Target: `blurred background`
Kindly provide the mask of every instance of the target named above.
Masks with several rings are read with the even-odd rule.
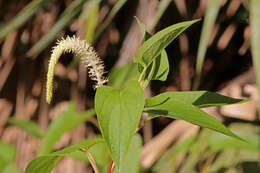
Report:
[[[166,82],[153,81],[146,92],[148,97],[167,91],[209,90],[233,97],[248,99],[247,103],[204,110],[214,116],[238,134],[251,141],[253,145],[247,145],[243,143],[208,130],[177,120],[173,120],[166,118],[158,118],[146,123],[140,131],[142,138],[142,146],[136,151],[140,156],[139,172],[182,173],[201,172],[260,173],[260,127],[259,108],[260,66],[260,3],[256,0],[125,0],[35,0],[31,1],[23,0],[0,0],[0,172],[13,173],[23,172],[29,162],[39,153],[43,154],[55,151],[85,138],[90,138],[100,134],[97,121],[93,112],[95,92],[93,88],[93,82],[87,77],[87,69],[71,54],[64,54],[57,65],[55,73],[54,98],[52,104],[48,105],[45,101],[45,86],[48,62],[52,48],[57,40],[67,35],[71,36],[76,35],[92,44],[104,62],[107,77],[112,70],[132,62],[142,40],[141,32],[134,16],[146,25],[149,32],[153,34],[166,27],[178,22],[200,18],[203,20],[190,27],[166,48],[170,64],[170,72]],[[88,158],[76,157],[67,157],[60,162],[53,172],[58,173],[69,173],[73,172],[82,173],[92,172],[91,166],[86,163]],[[102,146],[93,150],[98,165],[103,168],[108,161],[107,154]],[[81,115],[88,116],[83,121],[77,117]]]

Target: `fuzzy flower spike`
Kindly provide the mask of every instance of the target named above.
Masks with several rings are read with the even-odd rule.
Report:
[[[50,103],[52,99],[53,91],[53,81],[54,77],[55,67],[60,57],[63,53],[72,53],[77,57],[81,59],[86,65],[88,67],[88,71],[89,75],[92,80],[96,81],[96,85],[94,87],[96,88],[103,85],[103,84],[107,82],[107,79],[103,76],[104,72],[104,67],[103,63],[96,53],[92,47],[83,40],[79,40],[81,39],[74,37],[76,36],[70,37],[68,36],[66,39],[62,38],[61,40],[57,41],[57,45],[53,48],[51,56],[49,63],[47,77],[46,90],[47,88],[46,99],[47,103]]]

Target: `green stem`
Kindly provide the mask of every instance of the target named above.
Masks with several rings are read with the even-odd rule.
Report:
[[[147,67],[145,67],[139,77],[138,81],[143,88],[143,83],[144,83],[143,79],[146,71],[147,69]]]

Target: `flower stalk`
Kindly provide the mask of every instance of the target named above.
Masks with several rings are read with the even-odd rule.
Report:
[[[60,39],[62,40],[57,41],[57,45],[53,48],[51,56],[49,63],[47,76],[46,91],[46,102],[49,103],[51,102],[53,94],[53,83],[55,68],[57,63],[59,59],[63,53],[73,53],[76,57],[81,59],[84,64],[88,67],[88,71],[89,75],[92,80],[96,81],[94,88],[96,88],[103,85],[103,84],[107,82],[107,79],[103,76],[104,72],[104,66],[102,61],[97,54],[93,48],[83,40],[81,40],[74,36],[72,37],[68,37]]]

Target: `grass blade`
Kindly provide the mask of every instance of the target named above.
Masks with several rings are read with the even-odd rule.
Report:
[[[260,51],[259,47],[260,43],[260,33],[259,29],[260,25],[260,19],[259,21],[260,15],[260,10],[259,12],[260,6],[260,1],[258,0],[250,0],[250,16],[251,34],[251,40],[252,50],[253,64],[256,76],[256,82],[257,82],[259,97],[260,95]],[[260,112],[260,108],[259,106],[259,110]]]
[[[45,49],[55,38],[56,40],[57,35],[64,27],[68,25],[73,18],[80,12],[86,0],[74,0],[70,5],[63,13],[59,19],[54,25],[48,33],[41,38],[39,42],[30,49],[27,53],[28,56],[34,56],[34,57],[41,53],[41,51]]]
[[[202,69],[202,68],[204,61],[207,48],[207,46],[210,36],[212,30],[220,7],[220,0],[210,0],[206,12],[205,18],[204,19],[203,26],[200,39],[197,57],[196,70],[195,77],[193,85],[193,90],[197,90],[199,87],[200,80]]]
[[[159,3],[159,5],[155,15],[154,21],[151,27],[151,30],[155,30],[154,29],[158,23],[163,14],[169,5],[172,0],[161,0]]]
[[[22,129],[32,136],[38,138],[42,138],[44,135],[44,131],[42,131],[38,125],[34,122],[29,120],[25,120],[13,118],[12,117],[8,119],[8,123],[16,126]]]
[[[86,21],[85,26],[84,38],[88,43],[92,43],[95,35],[95,30],[98,23],[99,10],[99,6],[100,0],[96,1],[98,0],[93,0],[92,4],[90,4],[91,6],[88,11],[89,11],[89,13],[87,17],[86,16],[85,21]]]
[[[20,27],[21,26],[37,12],[39,8],[40,8],[49,0],[34,0],[30,3],[20,11],[18,15],[8,24],[7,25],[3,25],[3,29],[1,26],[0,31],[0,42],[6,37],[8,33]]]
[[[98,28],[96,32],[95,38],[94,39],[94,43],[95,43],[101,34],[104,30],[110,23],[115,16],[121,8],[127,1],[128,0],[118,0],[117,2],[112,9],[106,18]]]

